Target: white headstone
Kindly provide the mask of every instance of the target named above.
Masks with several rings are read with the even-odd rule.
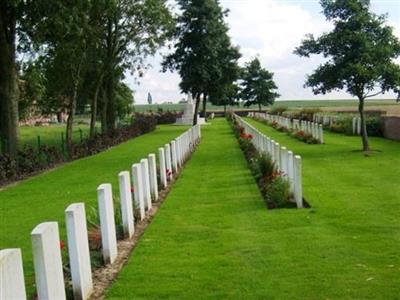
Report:
[[[288,173],[288,178],[290,186],[290,190],[293,194],[294,190],[294,169],[293,152],[291,151],[286,152],[288,153],[287,167]]]
[[[279,143],[275,142],[274,148],[275,160],[276,165],[278,170],[281,170],[280,159],[280,147]]]
[[[112,194],[112,189],[111,184],[102,184],[97,188],[98,198],[98,202],[100,223],[101,231],[102,249],[103,259],[106,265],[114,262],[117,256],[117,243],[115,222],[114,215],[114,208]]]
[[[284,174],[282,174],[286,177],[288,177],[288,151],[286,147],[281,147],[280,154],[281,152],[281,169]]]
[[[136,208],[139,208],[141,220],[145,219],[145,207],[143,189],[143,181],[141,164],[134,164],[132,167],[132,177],[134,189],[134,199]]]
[[[23,267],[22,262],[21,249],[4,249],[0,251],[0,299],[4,300],[11,299],[19,299],[23,300],[26,299],[26,293],[24,281]]]
[[[167,186],[167,182],[166,165],[165,156],[165,152],[164,148],[159,148],[159,161],[160,167],[159,165],[160,173],[160,178],[163,188],[166,188]]]
[[[303,208],[302,191],[302,171],[301,157],[297,155],[295,156],[294,157],[294,195],[295,201],[297,205],[297,208]]]
[[[119,187],[121,207],[121,213],[123,226],[124,236],[127,238],[131,238],[134,233],[134,218],[133,211],[132,196],[130,176],[128,171],[123,171],[119,173]]]
[[[150,185],[150,189],[152,198],[154,201],[158,201],[158,188],[157,175],[156,158],[155,154],[149,154],[148,157],[149,165]]]
[[[69,258],[71,273],[74,299],[88,299],[92,291],[93,287],[92,278],[90,257],[87,228],[86,219],[85,207],[84,203],[76,203],[68,206],[68,207],[65,211]]]
[[[141,163],[142,172],[143,184],[143,192],[145,204],[145,208],[146,206],[149,211],[152,207],[152,205],[150,187],[149,169],[148,160],[146,159],[141,159],[140,163]]]
[[[31,233],[32,246],[33,250],[33,258],[35,270],[35,277],[37,293],[39,299],[58,299],[62,300],[66,298],[61,254],[58,224],[57,222],[45,222],[36,226]]]
[[[167,173],[167,178],[170,180],[172,180],[173,176],[172,173],[172,169],[171,154],[170,145],[168,144],[166,144],[164,148],[165,150],[166,163]]]
[[[173,172],[176,173],[178,168],[178,165],[176,151],[176,143],[173,139],[173,141],[171,141],[171,152],[172,164]]]
[[[324,143],[324,139],[323,126],[322,124],[319,124],[319,140],[322,145]]]

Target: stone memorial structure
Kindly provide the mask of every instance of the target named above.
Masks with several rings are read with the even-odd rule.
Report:
[[[184,112],[181,118],[177,118],[176,123],[174,124],[183,125],[191,125],[193,124],[193,120],[195,108],[195,103],[194,103],[191,95],[189,94],[187,99],[187,103],[186,103],[184,108]],[[197,124],[205,124],[205,118],[199,117],[199,115],[197,115]]]

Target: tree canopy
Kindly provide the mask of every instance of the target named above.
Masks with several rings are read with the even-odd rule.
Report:
[[[208,96],[211,94],[215,95],[217,90],[224,85],[228,84],[235,79],[235,70],[237,61],[240,56],[238,49],[232,46],[228,34],[228,28],[224,21],[227,12],[222,9],[218,1],[212,0],[179,0],[178,4],[182,13],[176,19],[177,25],[174,36],[176,41],[174,45],[174,52],[166,57],[164,63],[164,69],[177,70],[181,78],[180,87],[182,92],[192,94],[196,100],[196,104],[194,118],[194,125],[197,121],[197,115],[201,94],[203,98],[204,111]],[[233,70],[232,75],[227,74]]]
[[[260,111],[262,105],[272,105],[277,97],[280,95],[276,91],[277,87],[273,79],[273,73],[270,72],[262,67],[260,62],[258,58],[254,58],[254,59],[246,64],[242,72],[241,81],[241,97],[245,102],[244,106],[258,105]]]

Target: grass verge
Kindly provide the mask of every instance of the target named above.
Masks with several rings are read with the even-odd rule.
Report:
[[[34,282],[30,232],[37,224],[47,221],[58,221],[61,233],[61,239],[65,241],[65,233],[64,210],[68,205],[74,202],[85,202],[87,206],[86,210],[89,211],[90,206],[97,207],[97,186],[102,183],[112,183],[114,195],[118,196],[118,172],[130,169],[131,164],[146,156],[150,153],[157,153],[157,149],[184,131],[187,127],[169,126],[158,126],[154,132],[140,136],[96,155],[71,162],[6,188],[0,191],[0,248],[22,248],[26,281],[29,295],[33,293],[33,286]]]

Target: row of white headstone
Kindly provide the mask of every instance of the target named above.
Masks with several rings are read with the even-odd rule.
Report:
[[[337,120],[337,116],[322,114],[317,113],[313,115],[313,121],[317,123],[321,124],[324,126],[329,126],[329,127],[333,125]]]
[[[36,286],[38,299],[54,299],[61,300],[66,298],[58,224],[57,222],[45,222],[36,226],[31,233]],[[139,208],[141,220],[145,218],[146,210],[149,211],[152,207],[152,201],[158,201],[158,188],[156,158],[155,154],[149,154],[147,158],[143,159],[138,163],[132,165],[132,176],[134,197],[132,197],[131,181],[129,171],[123,171],[119,173],[119,188],[123,229],[126,238],[131,238],[134,233],[134,209]],[[93,288],[88,236],[85,208],[84,203],[72,203],[65,211],[68,250],[74,299],[88,299],[92,292]],[[159,168],[161,183],[161,188],[165,188],[183,165],[200,140],[201,136],[200,125],[196,125],[163,147],[159,148]],[[26,294],[21,253],[21,249],[5,249],[0,251],[0,299],[26,299]],[[112,264],[117,257],[117,242],[112,188],[110,183],[100,185],[97,189],[103,260],[107,264]]]
[[[301,157],[298,155],[294,155],[293,152],[282,146],[277,142],[266,136],[254,127],[235,114],[234,117],[240,126],[244,128],[245,133],[253,135],[251,141],[259,153],[268,153],[278,168],[288,180],[290,185],[290,190],[294,197],[294,200],[298,208],[303,208],[302,184]]]
[[[320,123],[321,123],[325,126],[329,126],[330,127],[334,124],[339,120],[339,117],[337,116],[324,115],[318,114],[314,114],[314,121]],[[361,130],[362,126],[360,117],[353,117],[352,120],[352,131],[353,135],[361,135]]]
[[[274,122],[278,123],[280,126],[285,127],[289,130],[298,131],[302,131],[305,133],[311,135],[315,139],[321,144],[325,143],[324,142],[323,126],[315,122],[305,121],[306,120],[291,119],[286,117],[267,114],[268,113],[250,112],[248,116],[258,119],[262,119],[267,121],[271,123]]]

